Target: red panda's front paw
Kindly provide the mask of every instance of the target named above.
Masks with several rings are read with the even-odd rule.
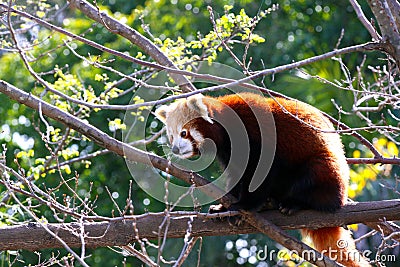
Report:
[[[222,204],[217,204],[219,205],[210,205],[208,212],[210,214],[220,213],[225,212],[227,211],[227,207],[226,209]],[[227,220],[226,219],[226,217],[213,217],[212,220],[219,221]]]
[[[297,206],[289,206],[280,204],[278,209],[279,209],[280,212],[285,215],[292,215],[297,212],[297,211],[301,209]]]
[[[219,217],[211,220],[218,221],[226,221],[226,219],[229,223],[229,224],[237,226],[241,225],[243,222],[243,220],[241,216],[237,215],[231,215],[233,216],[229,216]],[[217,204],[219,205],[211,205],[209,208],[209,214],[221,213],[224,212],[230,211],[234,211],[236,210],[233,206],[228,209],[223,206],[222,204]]]
[[[227,209],[221,204],[217,204],[219,205],[211,205],[209,208],[208,213],[212,214],[214,213],[218,213],[227,211]]]

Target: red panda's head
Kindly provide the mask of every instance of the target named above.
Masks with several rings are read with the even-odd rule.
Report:
[[[164,105],[158,108],[155,112],[156,117],[166,125],[167,135],[172,148],[173,153],[182,158],[188,158],[199,154],[199,149],[202,145],[205,139],[204,135],[201,133],[206,129],[200,129],[199,120],[203,123],[209,124],[213,124],[213,122],[209,115],[208,107],[203,103],[204,96],[200,94],[197,94],[186,99],[181,99],[169,105]]]

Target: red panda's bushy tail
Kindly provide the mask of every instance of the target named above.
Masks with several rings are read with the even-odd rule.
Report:
[[[302,235],[309,235],[314,244],[315,249],[327,256],[340,263],[347,267],[369,267],[371,266],[364,256],[356,249],[354,241],[350,233],[350,231],[346,230],[341,227],[331,227],[327,228],[322,228],[314,230],[306,229],[302,229]]]

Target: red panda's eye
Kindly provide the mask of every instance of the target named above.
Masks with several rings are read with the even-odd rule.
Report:
[[[181,137],[184,138],[187,136],[187,131],[186,130],[182,130],[180,134]]]

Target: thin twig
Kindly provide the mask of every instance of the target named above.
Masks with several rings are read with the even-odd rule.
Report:
[[[381,40],[381,36],[377,33],[376,29],[374,28],[370,22],[365,16],[364,12],[363,12],[361,7],[357,1],[358,0],[349,0],[353,8],[356,13],[358,18],[364,26],[368,31],[372,37],[374,41],[379,41]]]

